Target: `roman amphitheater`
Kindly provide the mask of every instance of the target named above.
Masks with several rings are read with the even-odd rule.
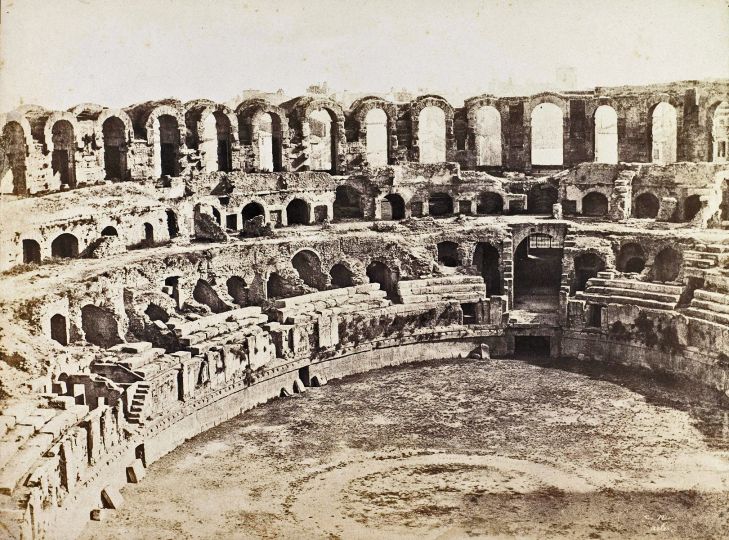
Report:
[[[229,537],[375,538],[457,536],[607,537],[625,535],[721,538],[729,525],[729,407],[729,81],[711,80],[506,97],[479,95],[458,106],[435,94],[394,100],[369,95],[343,105],[325,94],[255,96],[232,107],[207,100],[162,99],[117,109],[86,103],[62,112],[27,105],[2,117],[0,227],[0,535],[16,538]],[[712,423],[702,431],[692,405],[699,395]],[[631,384],[604,377],[629,371]],[[530,524],[517,524],[519,512],[538,517]]]

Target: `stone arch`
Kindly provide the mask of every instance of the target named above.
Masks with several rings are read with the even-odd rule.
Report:
[[[329,272],[332,288],[342,288],[354,286],[354,274],[344,263],[337,263],[331,267]]]
[[[26,165],[26,159],[30,147],[27,146],[27,140],[22,123],[14,120],[10,120],[5,123],[2,132],[2,144],[12,177],[12,194],[24,194],[27,192]]]
[[[643,247],[637,243],[629,242],[621,246],[616,257],[616,267],[618,271],[626,273],[640,273],[644,270],[646,262],[646,256]]]
[[[514,299],[516,307],[530,309],[536,311],[547,309],[553,310],[558,301],[562,277],[562,256],[563,250],[560,242],[549,234],[539,233],[532,233],[523,239],[517,246],[514,253]]]
[[[460,260],[461,258],[458,252],[458,245],[456,242],[448,241],[443,241],[438,243],[436,247],[437,251],[437,259],[439,264],[449,267],[456,267],[460,265]]]
[[[325,290],[328,284],[326,275],[322,273],[321,266],[321,259],[314,251],[307,249],[299,250],[292,258],[291,263],[294,269],[305,284],[310,287],[320,290]]]
[[[473,257],[473,263],[477,268],[486,285],[487,296],[498,295],[502,294],[500,252],[496,247],[487,242],[479,242],[476,246]]]
[[[604,271],[606,267],[604,259],[595,253],[591,252],[584,252],[574,257],[574,273],[570,289],[570,293],[573,295],[578,291],[584,291],[588,280],[597,276],[598,272]]]
[[[491,105],[483,105],[475,109],[472,117],[469,109],[469,123],[472,127],[474,139],[474,147],[477,166],[502,166],[502,136],[501,115],[497,108]]]
[[[442,162],[446,161],[447,152],[446,141],[446,118],[442,108],[435,106],[429,106],[422,109],[420,113],[418,127],[419,162],[425,164]]]
[[[392,270],[384,263],[380,261],[373,261],[367,266],[366,275],[371,283],[378,283],[382,290],[386,291],[386,297],[393,302],[397,300],[397,284],[399,280],[399,274],[396,270]]]
[[[455,112],[452,106],[443,97],[434,95],[420,96],[410,103],[411,131],[411,137],[414,155],[413,158],[421,163],[432,163],[440,161],[447,161],[449,152],[453,148],[455,139],[454,134],[454,116]],[[428,107],[435,107],[442,110],[444,124],[443,139],[443,150],[440,149],[440,139],[438,139],[438,146],[434,148],[438,155],[426,155],[424,159],[423,152],[423,142],[421,139],[421,112]],[[440,122],[440,113],[426,113],[434,116],[438,115],[438,122]],[[426,154],[431,150],[425,149]]]
[[[46,151],[52,154],[55,149],[55,142],[53,136],[53,130],[56,124],[61,121],[67,122],[71,126],[69,139],[64,142],[64,147],[74,151],[77,149],[83,148],[84,144],[83,139],[83,132],[80,128],[77,119],[72,113],[65,111],[57,111],[50,114],[43,126],[43,134],[45,143]]]
[[[78,257],[79,253],[78,239],[73,234],[67,233],[63,233],[54,239],[51,245],[51,255],[55,258],[74,258]]]
[[[41,261],[41,251],[39,242],[33,239],[25,239],[22,241],[23,257],[23,264],[39,264]]]
[[[155,239],[154,228],[152,224],[148,222],[143,223],[144,233],[144,237],[143,244],[147,247],[151,247],[155,244]]]
[[[74,124],[64,117],[54,122],[51,127],[50,144],[52,160],[52,170],[54,177],[58,176],[60,184],[70,187],[76,187],[76,154]]]
[[[309,215],[309,205],[305,200],[298,198],[293,198],[288,204],[286,208],[287,224],[292,225],[301,224],[305,225],[310,222]]]
[[[534,214],[552,214],[553,205],[558,202],[558,191],[556,187],[550,184],[537,184],[530,189],[527,195],[527,208],[529,213]]]
[[[365,118],[366,133],[365,142],[367,164],[372,167],[379,167],[386,166],[389,161],[389,146],[388,117],[384,110],[380,108],[373,108],[367,114]]]
[[[127,127],[122,119],[116,116],[108,116],[101,125],[101,129],[103,145],[105,177],[107,179],[125,180],[127,176]]]
[[[306,96],[292,101],[289,105],[293,110],[301,127],[300,135],[306,148],[305,155],[309,170],[323,170],[336,173],[341,172],[346,151],[346,137],[344,125],[344,114],[340,105],[332,99]],[[319,123],[312,125],[310,118],[315,111],[322,111],[321,117],[324,124]],[[325,157],[331,155],[331,166],[328,170],[323,167],[328,164],[320,162],[323,155]],[[331,142],[331,151],[329,149],[326,130],[328,126]],[[313,137],[315,130],[320,135],[325,135],[324,139],[318,136],[316,141]],[[318,149],[312,149],[312,144],[318,144]],[[313,164],[312,161],[319,161]]]
[[[663,165],[673,163],[677,161],[677,112],[676,107],[665,101],[661,101],[650,109],[651,128],[650,133],[651,139],[651,162]]]
[[[290,286],[280,274],[276,272],[271,272],[266,282],[266,298],[270,300],[278,298],[283,298],[289,296]]]
[[[373,96],[367,96],[354,102],[351,107],[351,115],[358,130],[358,140],[365,150],[365,155],[368,165],[373,167],[386,165],[391,162],[393,152],[397,145],[397,108],[395,104],[381,98]],[[367,119],[374,120],[369,115],[374,111],[380,111],[385,114],[383,126],[383,119],[381,115],[376,121],[369,124]],[[377,132],[376,137],[371,134],[370,125],[374,125]]]
[[[116,228],[112,226],[106,226],[106,227],[102,229],[101,234],[102,237],[114,237],[118,236],[118,232]]]
[[[398,194],[394,193],[390,193],[383,198],[381,210],[381,218],[384,220],[401,220],[405,218],[405,203],[402,197]]]
[[[729,101],[724,100],[716,104],[712,108],[713,110],[710,115],[711,156],[713,161],[723,163],[729,161]]]
[[[81,313],[82,323],[82,328],[87,342],[104,348],[108,348],[123,342],[119,334],[118,323],[113,311],[91,304],[82,307]]]
[[[240,306],[246,306],[249,302],[249,290],[248,285],[244,279],[238,276],[231,276],[226,282],[227,291],[231,298]]]
[[[239,126],[237,116],[225,105],[204,99],[187,102],[184,106],[186,127],[188,132],[188,145],[203,152],[202,162],[207,172],[219,171],[228,172],[233,169],[233,147],[238,141]]]
[[[641,219],[645,219],[647,218],[654,219],[657,217],[660,207],[660,202],[656,196],[649,192],[645,192],[636,196],[633,206],[633,217]]]
[[[180,148],[181,144],[180,127],[177,120],[174,116],[165,114],[160,116],[156,119],[158,135],[154,140],[155,166],[155,176],[178,176],[180,172]]]
[[[262,204],[252,201],[242,207],[241,213],[242,221],[244,222],[259,216],[264,216],[265,220],[265,210]]]
[[[667,282],[673,282],[677,280],[681,271],[682,261],[682,256],[680,252],[671,247],[666,247],[658,252],[654,260],[651,272],[652,281]]]
[[[692,221],[698,214],[702,208],[702,204],[700,195],[694,194],[689,196],[684,200],[683,205],[683,215],[684,221]]]
[[[268,172],[288,171],[288,159],[286,151],[289,145],[289,121],[283,108],[274,105],[263,99],[259,98],[242,102],[236,109],[239,120],[240,140],[242,144],[250,145],[253,155],[252,170]]]
[[[309,158],[311,170],[333,172],[335,165],[337,152],[336,117],[327,109],[323,108],[312,111],[307,117],[307,121],[309,126]]]
[[[168,209],[165,211],[166,215],[166,220],[169,238],[171,239],[179,236],[179,223],[177,214],[172,209]]]
[[[54,314],[50,319],[50,335],[51,339],[64,346],[68,345],[68,325],[67,318],[60,314]]]
[[[454,213],[454,205],[452,197],[448,194],[443,192],[437,192],[429,195],[428,204],[430,216],[446,216]]]
[[[564,165],[564,122],[565,114],[563,109],[556,104],[548,101],[543,101],[535,106],[531,111],[530,119],[531,133],[531,161],[532,165],[551,166]]]
[[[595,217],[607,215],[609,207],[608,199],[604,194],[596,191],[593,191],[586,194],[582,199],[582,214],[586,216],[591,216]]]
[[[480,194],[477,205],[477,214],[483,214],[487,215],[494,214],[502,214],[504,209],[504,202],[503,197],[499,193],[491,191],[485,191]]]
[[[222,300],[216,290],[204,279],[198,279],[193,290],[193,299],[198,303],[208,306],[213,313],[222,313],[230,310],[232,306],[230,306]]]
[[[336,188],[335,195],[335,200],[333,204],[333,216],[335,220],[348,219],[362,219],[364,216],[362,208],[362,195],[358,190],[351,186],[345,185],[341,185]]]
[[[597,107],[593,117],[595,129],[594,138],[594,153],[596,162],[614,164],[618,163],[619,158],[618,133],[618,116],[616,110],[610,105],[604,104]]]

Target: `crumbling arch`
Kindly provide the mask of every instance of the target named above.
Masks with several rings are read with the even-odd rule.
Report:
[[[354,127],[358,129],[358,140],[365,150],[364,157],[369,167],[382,167],[391,162],[393,146],[397,146],[397,107],[392,103],[376,96],[366,96],[353,102],[350,109]]]
[[[264,172],[276,172],[288,170],[288,165],[285,150],[289,143],[289,124],[285,111],[280,107],[276,106],[261,98],[256,98],[242,102],[236,109],[239,118],[240,138],[241,144],[249,145],[253,152],[252,170]]]
[[[671,247],[667,247],[658,252],[655,258],[652,269],[652,280],[660,282],[671,282],[676,281],[680,273],[682,264],[682,256],[680,252]]]
[[[385,291],[388,299],[394,302],[397,298],[397,284],[399,280],[399,273],[395,270],[391,270],[385,263],[378,261],[373,261],[367,266],[366,275],[371,283],[378,283],[381,289]]]
[[[606,267],[606,263],[601,257],[596,254],[591,252],[582,253],[574,257],[574,273],[570,289],[570,293],[573,295],[578,291],[584,291],[588,280],[597,276],[598,272],[604,271]]]
[[[23,194],[27,191],[26,168],[26,157],[28,152],[28,148],[26,144],[26,137],[22,125],[18,122],[14,121],[10,121],[5,124],[2,132],[3,144],[2,144],[12,177],[12,194]]]
[[[563,249],[560,241],[547,234],[535,233],[523,239],[516,248],[514,255],[514,299],[516,304],[536,310],[546,308],[553,309],[558,299],[562,275],[562,257]]]
[[[199,303],[208,306],[213,313],[220,313],[228,311],[232,308],[223,301],[215,290],[206,280],[198,279],[193,290],[193,299]]]
[[[475,112],[473,120],[475,124],[473,128],[476,158],[476,166],[502,166],[502,139],[501,116],[498,110],[494,106],[486,105],[478,108]]]
[[[39,264],[41,261],[41,252],[39,243],[35,240],[31,239],[25,239],[22,241],[23,257],[23,264]]]
[[[354,280],[354,276],[351,270],[341,263],[336,263],[330,270],[331,284],[333,288],[340,288],[351,287],[355,285]]]
[[[594,150],[596,162],[614,164],[618,163],[618,118],[617,113],[614,108],[608,105],[602,105],[596,108],[594,116],[595,134]]]
[[[711,123],[712,127],[711,131],[712,143],[712,160],[715,162],[727,162],[729,158],[729,102],[723,101],[717,105],[711,118]]]
[[[460,256],[458,252],[458,245],[456,242],[448,241],[444,241],[437,244],[437,257],[438,263],[447,267],[456,267],[460,265]]]
[[[79,252],[78,239],[72,234],[68,233],[64,233],[55,238],[51,245],[51,255],[55,258],[74,258],[78,257]]]
[[[266,283],[266,296],[268,300],[272,300],[278,298],[288,297],[290,288],[286,281],[282,276],[276,272],[270,273]]]
[[[366,128],[366,154],[367,164],[371,167],[382,167],[388,164],[389,147],[388,118],[386,112],[380,108],[372,108],[366,115],[364,120]]]
[[[621,246],[616,258],[616,267],[618,271],[626,273],[640,273],[644,270],[646,262],[646,256],[642,246],[636,243],[626,243]]]
[[[321,261],[319,257],[314,251],[304,249],[298,252],[291,258],[291,264],[305,284],[310,287],[320,290],[325,290],[327,287],[327,280],[321,269]]]
[[[248,285],[244,279],[238,276],[231,276],[226,282],[227,292],[239,306],[246,306],[249,302],[249,292]]]
[[[487,296],[498,295],[502,294],[500,253],[498,249],[490,243],[484,242],[479,242],[476,246],[473,258],[473,263],[477,268],[485,283]]]
[[[321,108],[311,111],[307,117],[309,128],[309,149],[310,169],[316,171],[334,172],[337,153],[337,141],[338,131],[337,116],[326,108]]]
[[[362,196],[360,192],[351,186],[341,185],[336,188],[335,196],[335,200],[333,204],[333,216],[335,220],[348,219],[362,219],[364,215],[362,208]]]
[[[636,197],[633,207],[633,216],[640,219],[654,219],[657,217],[660,207],[660,203],[657,197],[651,193],[645,192]]]
[[[558,191],[556,187],[550,184],[540,184],[532,187],[527,194],[527,208],[530,214],[552,214],[554,204],[558,203]]]
[[[60,314],[54,314],[50,320],[50,329],[51,339],[64,346],[68,345],[68,323],[66,317]]]
[[[441,192],[437,192],[430,195],[428,201],[429,214],[432,216],[445,216],[453,214],[454,209],[453,200],[449,194]]]
[[[487,215],[496,214],[502,214],[504,209],[504,201],[502,196],[498,193],[491,191],[487,191],[480,194],[477,205],[477,214],[483,214]]]
[[[82,328],[86,341],[92,344],[105,348],[109,348],[122,342],[119,332],[116,318],[113,312],[107,309],[91,304],[89,304],[81,308]]]
[[[385,196],[382,202],[381,213],[381,218],[384,220],[401,220],[405,218],[405,203],[402,197],[398,194],[391,193]]]
[[[302,199],[295,198],[289,202],[286,208],[287,223],[288,225],[303,224],[309,224],[309,206],[307,202]]]
[[[652,162],[658,164],[668,164],[676,162],[677,158],[677,115],[676,108],[668,102],[661,102],[654,107],[651,114],[651,150]]]
[[[446,115],[444,110],[440,107],[433,105],[423,107],[419,114],[418,129],[419,162],[425,164],[444,162],[446,161]]]
[[[608,209],[609,205],[607,197],[603,194],[597,191],[593,191],[585,195],[582,200],[582,214],[586,216],[591,216],[595,217],[604,216],[608,213]]]
[[[282,134],[281,121],[279,116],[270,112],[262,112],[258,118],[257,133],[257,145],[259,160],[259,170],[263,172],[282,171]]]
[[[109,116],[102,124],[102,133],[104,153],[104,158],[105,178],[111,180],[125,180],[127,177],[127,127],[121,118],[114,116]]]
[[[563,152],[564,140],[563,142],[564,128],[563,111],[559,106],[549,102],[543,102],[534,107],[531,113],[531,163],[535,165],[550,166],[562,165],[564,161]]]
[[[702,208],[702,204],[700,196],[696,194],[687,197],[684,201],[683,207],[684,221],[691,221],[698,215]]]
[[[233,128],[230,120],[224,111],[206,109],[202,112],[201,117],[198,146],[203,153],[205,168],[207,172],[219,171],[226,172],[232,170],[232,156]]]
[[[242,221],[244,222],[255,218],[259,216],[265,216],[265,211],[262,205],[256,202],[250,202],[244,206],[241,211]]]
[[[75,140],[73,124],[64,118],[55,122],[51,130],[52,144],[52,169],[54,177],[58,176],[61,186],[76,187],[75,164]]]
[[[103,229],[102,228],[101,235],[103,237],[114,237],[118,236],[118,232],[115,227],[111,226],[108,226]]]
[[[158,176],[178,176],[180,171],[179,162],[180,142],[180,129],[177,117],[169,114],[162,114],[155,119],[155,130],[157,135],[154,139],[154,147],[157,158],[155,165]]]

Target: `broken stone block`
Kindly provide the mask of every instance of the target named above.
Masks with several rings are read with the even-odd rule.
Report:
[[[93,521],[104,521],[108,516],[109,510],[102,508],[99,508],[91,510],[90,515],[90,519]]]
[[[109,485],[103,489],[101,493],[101,497],[104,508],[111,509],[116,509],[120,508],[123,503],[123,498],[118,489],[113,486]]]
[[[146,470],[145,469],[141,459],[137,459],[126,469],[127,481],[130,483],[138,483],[144,478]]]

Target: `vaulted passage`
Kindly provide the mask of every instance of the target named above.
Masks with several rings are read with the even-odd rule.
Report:
[[[321,262],[318,256],[313,251],[307,250],[302,250],[294,255],[291,261],[292,265],[302,280],[308,286],[320,290],[325,290],[327,287],[327,276],[321,272]]]
[[[201,304],[208,306],[213,313],[220,313],[231,310],[231,307],[223,301],[213,287],[206,281],[199,278],[193,291],[193,299]]]
[[[556,188],[549,184],[545,184],[541,185],[537,185],[531,188],[527,196],[527,209],[529,214],[552,214],[553,205],[558,202],[558,193]]]
[[[156,120],[158,138],[155,139],[156,155],[159,156],[156,166],[160,176],[177,176],[179,173],[179,159],[180,133],[177,119],[169,115],[162,115]]]
[[[594,117],[595,127],[595,161],[601,163],[609,163],[613,164],[618,163],[618,119],[617,114],[614,108],[608,105],[601,105],[596,109]]]
[[[500,194],[493,192],[484,192],[479,197],[477,207],[477,213],[486,215],[493,214],[503,214],[504,202],[502,197]]]
[[[642,219],[648,218],[655,219],[658,215],[660,204],[658,198],[651,193],[643,193],[636,198],[633,207],[633,216]]]
[[[236,276],[231,276],[226,282],[227,292],[239,306],[246,306],[249,301],[249,291],[246,283],[243,278]]]
[[[264,172],[282,171],[282,134],[281,121],[277,114],[263,113],[260,118],[258,125],[258,137],[259,169]]]
[[[458,253],[458,244],[450,241],[445,241],[437,244],[437,255],[439,264],[449,267],[457,267],[460,263],[460,257]]]
[[[684,204],[684,221],[692,221],[697,215],[702,208],[702,204],[699,195],[691,195],[685,199]]]
[[[41,262],[41,252],[39,243],[37,241],[30,239],[26,239],[22,241],[23,251],[23,260],[24,264],[37,264]]]
[[[584,291],[588,280],[592,278],[597,277],[597,273],[605,270],[605,261],[600,257],[593,253],[584,253],[574,257],[574,276],[571,285],[570,292],[573,296],[576,291]]]
[[[361,202],[362,196],[360,192],[350,186],[343,185],[336,188],[335,199],[333,206],[334,220],[353,219],[363,219],[363,212],[361,206]]]
[[[483,106],[476,111],[475,120],[474,132],[476,156],[476,166],[500,166],[502,162],[501,119],[499,111],[495,108],[491,106]]]
[[[531,117],[531,164],[536,165],[550,166],[563,164],[563,113],[560,107],[551,103],[541,103],[534,108]]]
[[[652,163],[665,164],[674,163],[677,158],[677,116],[676,109],[668,103],[662,102],[655,107],[652,114],[651,134],[652,136]]]
[[[616,257],[616,267],[618,271],[629,273],[641,273],[645,267],[646,261],[645,253],[641,245],[634,243],[628,243],[621,246],[621,247]]]
[[[310,169],[316,171],[333,171],[334,167],[334,158],[336,154],[336,135],[334,132],[336,127],[335,118],[327,109],[319,109],[311,113],[308,118],[310,133],[309,137],[310,151]]]
[[[52,339],[62,345],[68,345],[68,325],[66,317],[60,314],[56,314],[51,317],[50,322],[51,339]]]
[[[294,199],[287,205],[286,212],[288,225],[305,224],[309,224],[309,212],[308,205],[303,199]]]
[[[385,291],[387,295],[387,298],[394,302],[397,300],[397,290],[398,274],[383,263],[379,261],[374,261],[366,268],[366,275],[371,283],[378,283],[381,289]]]
[[[111,180],[125,180],[127,176],[127,148],[124,122],[117,117],[110,117],[103,122],[102,129],[104,152],[104,156],[105,178]]]
[[[660,251],[655,257],[651,274],[652,280],[660,282],[672,282],[676,280],[680,274],[682,263],[682,255],[676,250],[670,247],[667,247]]]
[[[597,192],[591,192],[584,196],[582,200],[582,214],[586,216],[605,216],[608,212],[608,199],[604,194]]]
[[[485,282],[487,295],[489,296],[502,294],[500,259],[499,250],[491,244],[479,241],[474,252],[473,261]]]
[[[119,335],[118,324],[114,315],[110,310],[90,304],[82,307],[82,328],[87,342],[105,348],[111,347],[123,341]]]
[[[533,234],[521,241],[516,250],[514,257],[514,300],[517,308],[538,311],[544,310],[551,311],[558,305],[558,296],[561,283],[562,265],[562,246],[558,240],[546,234]]]
[[[245,205],[242,209],[242,219],[244,222],[254,218],[258,216],[265,216],[265,212],[263,206],[254,202],[252,202]]]
[[[382,202],[381,213],[382,220],[401,220],[405,218],[405,204],[401,196],[397,194],[388,194]]]
[[[207,172],[222,171],[231,171],[231,142],[232,138],[231,129],[231,124],[226,114],[221,111],[214,111],[206,117],[203,125],[202,138],[199,144],[200,149],[203,153],[203,157]]]
[[[453,200],[450,195],[443,193],[432,193],[429,198],[429,214],[432,216],[444,216],[453,214]]]
[[[7,165],[12,176],[12,193],[17,194],[23,194],[27,191],[26,178],[26,160],[27,148],[25,134],[21,125],[16,122],[13,121],[6,123],[3,129],[1,145],[4,149]],[[0,179],[4,178],[6,171],[4,170],[0,169]]]
[[[106,226],[101,232],[101,236],[110,237],[118,236],[118,233],[116,229],[112,226]]]
[[[71,123],[65,120],[59,120],[53,125],[52,130],[53,153],[52,154],[52,169],[54,176],[58,178],[62,186],[76,187],[75,168],[75,139],[73,127]]]
[[[79,251],[77,238],[73,235],[69,233],[63,233],[54,240],[51,245],[51,253],[52,257],[61,258],[73,258],[78,257]]]
[[[366,133],[366,152],[367,162],[370,167],[380,167],[388,165],[388,134],[387,123],[388,119],[384,110],[376,108],[369,111],[365,117]]]
[[[333,288],[341,288],[354,286],[354,281],[352,272],[347,267],[340,263],[336,263],[330,270],[331,284]]]
[[[422,109],[419,116],[418,127],[419,161],[424,164],[442,162],[446,161],[446,135],[445,112],[439,107],[433,106],[429,106]]]

